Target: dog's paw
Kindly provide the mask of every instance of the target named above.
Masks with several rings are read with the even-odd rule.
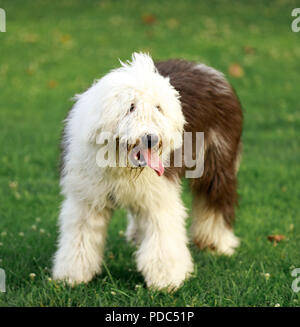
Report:
[[[52,273],[52,277],[54,280],[66,282],[68,284],[73,286],[82,283],[87,283],[92,280],[95,275],[100,272],[100,265],[98,262],[94,262],[86,259],[88,257],[76,256],[70,256],[72,257],[63,256],[59,252],[55,259],[53,268]]]
[[[169,259],[164,261],[157,261],[154,263],[150,263],[150,262],[142,267],[139,267],[139,269],[143,274],[148,288],[158,290],[165,290],[169,292],[172,292],[178,289],[182,285],[184,281],[190,277],[193,272],[193,263],[190,257],[189,257],[184,260],[178,261],[179,260],[174,261]]]
[[[187,271],[180,273],[175,273],[165,272],[161,271],[159,275],[157,275],[155,279],[153,276],[149,277],[145,277],[146,283],[148,288],[150,289],[162,291],[173,292],[175,291],[183,285],[184,281],[188,279],[191,275],[193,271],[193,269],[189,270],[191,271]]]
[[[218,238],[213,239],[215,240],[206,240],[206,242],[203,242],[203,240],[199,240],[196,238],[194,238],[194,242],[196,246],[200,249],[209,249],[213,254],[222,255],[232,256],[235,252],[236,248],[240,245],[240,241],[238,237],[237,238],[231,230],[224,230],[224,233]]]
[[[236,249],[240,244],[240,242],[239,238],[234,235],[232,231],[231,233],[229,233],[225,236],[222,239],[218,244],[216,248],[216,253],[218,254],[230,256],[234,254]]]
[[[82,283],[87,283],[93,279],[94,275],[95,274],[84,272],[86,273],[76,271],[72,269],[72,270],[67,271],[66,269],[60,270],[56,268],[54,268],[52,274],[52,279],[54,280],[63,282],[68,284],[72,286],[75,286]]]

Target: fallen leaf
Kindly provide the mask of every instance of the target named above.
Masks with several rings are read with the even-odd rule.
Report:
[[[285,236],[280,234],[276,234],[274,235],[270,235],[267,237],[269,241],[274,242],[279,242],[285,239]]]
[[[244,75],[244,71],[242,67],[238,63],[234,63],[230,65],[228,70],[230,75],[234,77],[239,78],[243,76]]]
[[[148,14],[144,14],[142,17],[142,20],[144,24],[151,25],[155,23],[156,22],[156,18],[153,14],[149,13],[146,13]]]
[[[245,45],[244,50],[245,53],[251,55],[249,54],[254,54],[256,50],[256,49],[250,46],[246,46]]]
[[[50,80],[48,83],[48,87],[51,88],[55,88],[58,84],[58,82],[54,80]]]

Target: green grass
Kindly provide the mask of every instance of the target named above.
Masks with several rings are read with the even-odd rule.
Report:
[[[300,266],[300,224],[299,209],[300,187],[299,149],[300,109],[299,95],[300,47],[300,33],[291,33],[291,10],[298,5],[295,1],[242,1],[234,3],[227,1],[112,1],[29,1],[5,0],[0,2],[7,14],[7,32],[0,35],[0,265],[7,273],[7,293],[0,293],[0,306],[273,306],[278,303],[282,306],[300,306],[300,294],[292,291],[291,269]],[[243,159],[239,175],[240,204],[237,213],[236,232],[243,242],[232,258],[214,256],[207,252],[198,252],[191,244],[191,249],[196,266],[195,276],[189,280],[174,294],[150,291],[144,287],[142,276],[137,272],[133,256],[134,248],[127,244],[121,232],[126,229],[125,212],[116,211],[110,225],[103,273],[88,284],[72,288],[49,282],[52,257],[56,247],[58,214],[60,205],[58,164],[61,123],[71,105],[70,97],[86,89],[92,81],[118,65],[118,57],[125,61],[135,49],[148,51],[157,59],[178,57],[205,62],[225,72],[237,91],[244,107],[245,123],[243,136],[244,148]],[[228,75],[228,68],[233,62],[243,67],[244,75],[238,78]],[[275,246],[266,239],[269,234],[283,234],[287,238]],[[142,18],[143,14],[152,14],[156,19],[153,24],[145,24]],[[191,196],[185,187],[183,196],[186,206],[190,208]],[[37,274],[33,281],[29,276],[30,272]]]

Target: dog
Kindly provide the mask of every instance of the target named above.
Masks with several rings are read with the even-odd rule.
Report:
[[[204,159],[197,176],[188,179],[193,195],[191,236],[195,244],[201,249],[208,248],[219,254],[232,255],[239,244],[239,239],[235,236],[232,228],[237,202],[237,175],[241,153],[241,138],[243,118],[240,102],[235,92],[222,73],[206,65],[183,60],[153,61],[149,54],[133,53],[131,61],[121,62],[121,67],[113,70],[96,82],[84,93],[75,97],[76,101],[65,122],[62,144],[61,190],[64,197],[59,218],[60,231],[57,251],[54,257],[53,278],[75,284],[89,281],[101,271],[107,228],[113,209],[119,206],[128,210],[127,240],[138,246],[135,255],[138,270],[143,276],[148,287],[160,290],[176,290],[193,272],[193,262],[188,246],[188,239],[185,224],[188,215],[181,199],[181,178],[193,171],[191,165],[186,166],[183,153],[188,146],[184,143],[184,134],[192,135],[192,141],[196,141],[196,133],[203,132],[204,141],[201,147],[192,145],[191,152],[196,166],[198,156]],[[175,162],[175,157],[182,158],[181,165]],[[121,166],[121,156],[126,154]]]

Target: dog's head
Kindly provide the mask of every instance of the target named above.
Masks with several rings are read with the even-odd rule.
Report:
[[[112,138],[124,149],[130,150],[129,158],[133,166],[139,167],[147,165],[155,170],[160,176],[163,172],[163,165],[170,152],[182,145],[182,134],[185,121],[183,116],[178,93],[170,83],[169,79],[159,74],[150,56],[142,53],[134,53],[131,62],[121,63],[121,67],[112,71],[99,80],[88,90],[78,97],[78,104],[83,103],[88,109],[88,117],[83,118],[87,121],[87,132],[90,142],[95,142],[101,133],[111,133]]]

